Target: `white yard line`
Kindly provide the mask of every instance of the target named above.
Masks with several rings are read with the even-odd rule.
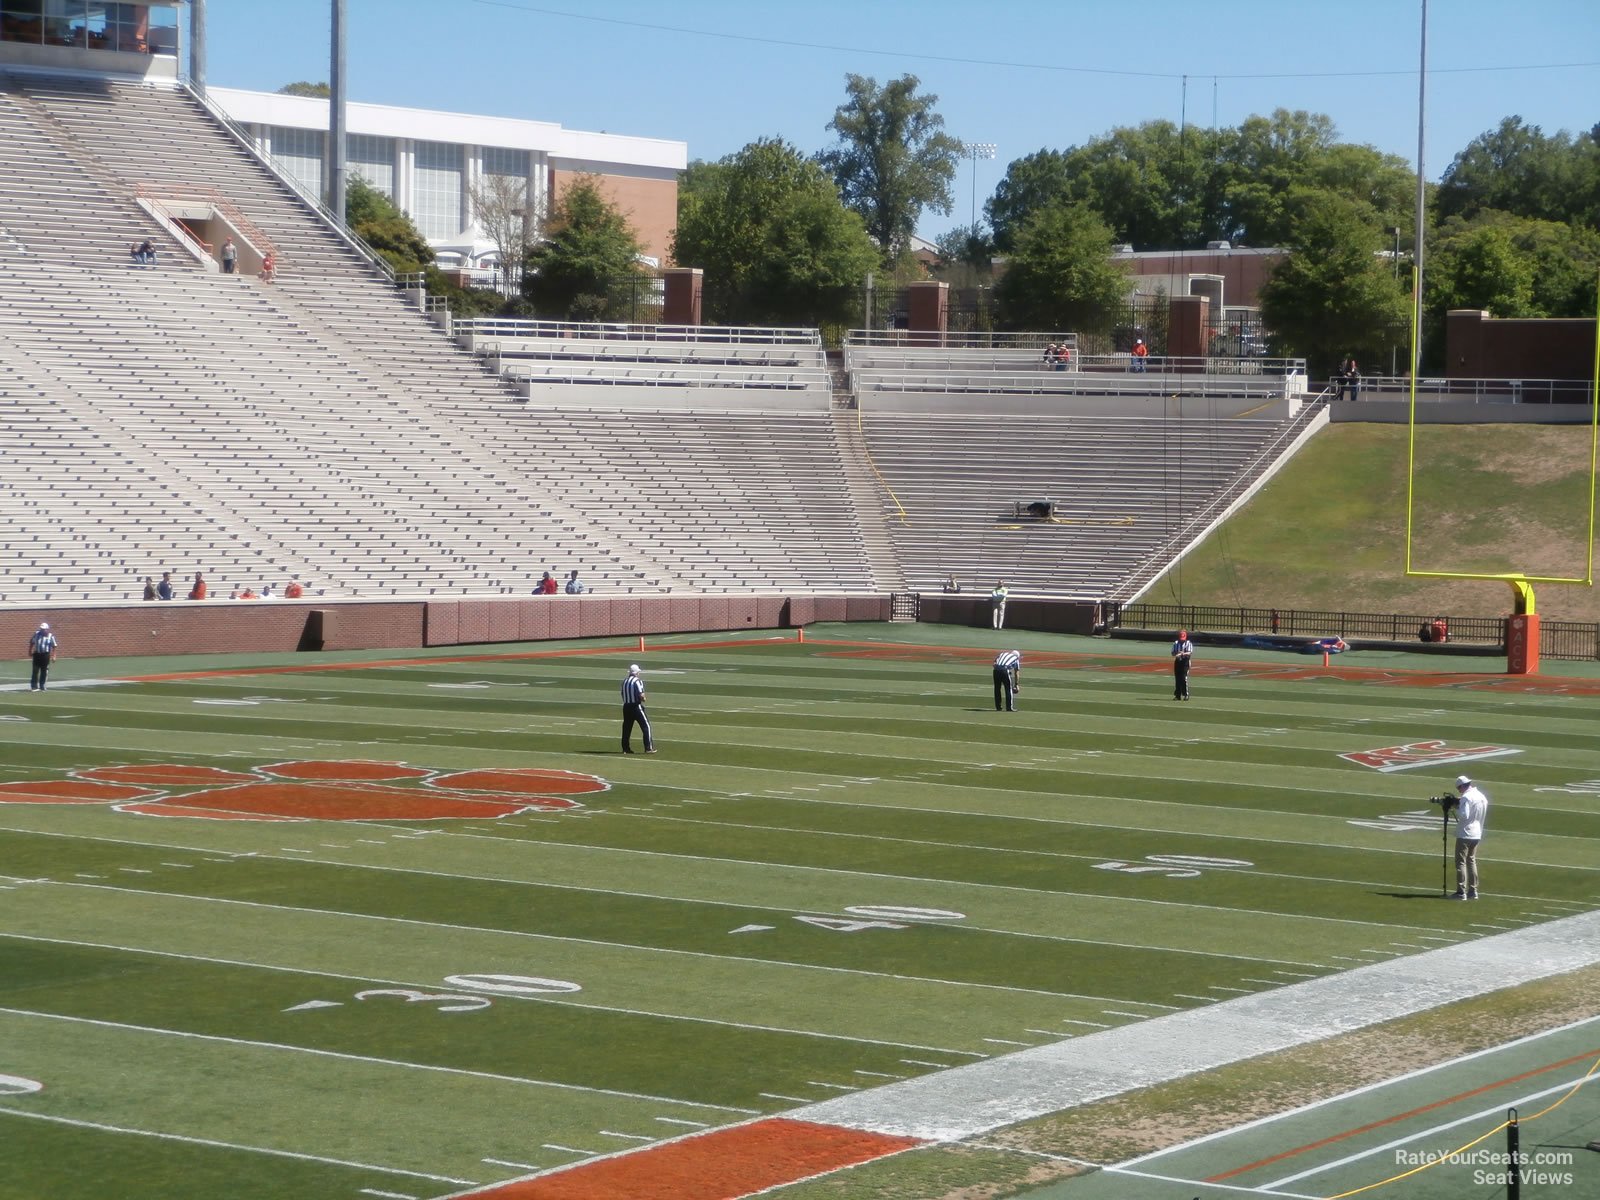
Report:
[[[134,1135],[161,1140],[260,1154],[308,1162],[314,1162],[452,1184],[475,1185],[477,1181],[468,1180],[355,1161],[271,1148],[88,1121],[41,1113],[0,1105],[0,1117],[19,1117],[103,1132]]]
[[[498,1082],[669,1104],[694,1109],[707,1109],[731,1113],[756,1114],[756,1110],[604,1088],[584,1086],[475,1070],[420,1063],[273,1042],[214,1035],[0,1006],[0,1015],[59,1022],[223,1045],[241,1046],[300,1055]],[[11,1111],[0,1105],[0,1111]]]
[[[1114,1095],[1432,1009],[1440,1005],[1600,963],[1600,911],[1353,970],[1081,1037],[828,1101],[785,1114],[790,1118],[934,1141],[967,1139],[1001,1126],[1076,1107]]]
[[[787,1027],[772,1026],[680,1013],[640,1009],[575,1001],[569,997],[553,995],[521,996],[501,995],[495,999],[577,1008],[585,1011],[672,1020],[718,1027],[788,1035],[922,1052],[935,1052],[970,1058],[988,1057],[978,1052],[917,1043],[909,1043]],[[313,968],[274,964],[126,945],[5,932],[0,934],[0,940],[16,940],[105,950],[362,983],[382,983],[394,986],[423,989],[437,986],[436,982],[366,976],[355,976]],[[923,1064],[942,1068],[950,1064]]]

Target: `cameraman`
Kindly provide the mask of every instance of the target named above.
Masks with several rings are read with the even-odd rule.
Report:
[[[1454,811],[1458,831],[1455,848],[1457,888],[1452,898],[1456,900],[1475,900],[1479,899],[1477,856],[1478,847],[1483,835],[1489,804],[1488,797],[1464,774],[1456,780],[1456,796],[1439,797],[1437,801],[1448,811]]]

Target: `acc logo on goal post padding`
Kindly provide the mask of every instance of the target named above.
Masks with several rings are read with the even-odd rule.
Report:
[[[348,821],[500,818],[526,812],[551,812],[583,807],[574,797],[608,790],[610,784],[596,776],[571,771],[533,768],[494,768],[444,772],[389,762],[355,761],[299,761],[258,766],[243,772],[211,767],[176,764],[125,765],[72,770],[64,778],[0,784],[0,804],[101,804],[122,812],[151,816],[264,821]]]
[[[1411,743],[1365,751],[1341,753],[1338,757],[1387,773],[1425,767],[1436,767],[1522,753],[1517,749],[1490,745],[1468,746],[1452,746],[1443,740],[1424,740]]]

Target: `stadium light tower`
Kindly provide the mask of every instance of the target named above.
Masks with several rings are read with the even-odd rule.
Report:
[[[975,229],[976,223],[976,165],[979,160],[993,160],[996,156],[997,146],[993,143],[975,143],[963,142],[963,154],[972,161],[972,211],[971,224]]]

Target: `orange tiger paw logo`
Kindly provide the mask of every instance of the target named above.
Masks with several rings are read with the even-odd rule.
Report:
[[[301,761],[258,766],[244,773],[211,767],[170,764],[102,767],[74,770],[64,779],[0,784],[0,804],[103,804],[118,811],[152,816],[267,821],[371,821],[499,818],[532,811],[549,812],[583,807],[575,796],[607,790],[610,784],[598,777],[571,771],[530,768],[498,768],[445,772],[387,762],[355,761]]]

